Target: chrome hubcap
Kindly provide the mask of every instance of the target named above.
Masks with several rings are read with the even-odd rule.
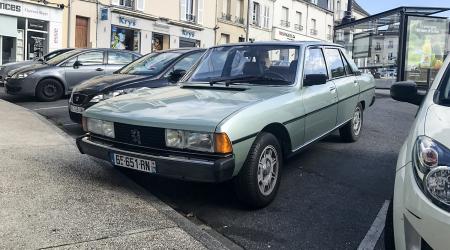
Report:
[[[260,190],[262,194],[267,196],[271,194],[274,188],[277,181],[278,175],[279,164],[278,157],[277,153],[275,149],[272,145],[268,145],[263,150],[259,160],[257,177],[258,179],[258,185]]]
[[[357,107],[354,113],[353,122],[353,130],[355,135],[359,135],[361,128],[362,122],[362,118],[361,109],[358,107]]]

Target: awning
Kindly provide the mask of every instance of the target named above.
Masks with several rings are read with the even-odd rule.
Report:
[[[1,26],[0,32],[0,36],[16,37],[18,36],[17,27],[17,18],[15,17],[0,15],[0,23],[2,27]]]

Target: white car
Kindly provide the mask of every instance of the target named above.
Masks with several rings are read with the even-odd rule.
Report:
[[[426,94],[418,91],[415,83],[405,82],[394,84],[391,88],[391,95],[393,99],[420,105],[416,119],[406,140],[400,151],[396,168],[395,186],[392,205],[388,211],[385,230],[385,241],[386,249],[393,249],[395,243],[395,249],[450,249],[450,69],[449,65],[450,57],[448,57],[429,90]]]

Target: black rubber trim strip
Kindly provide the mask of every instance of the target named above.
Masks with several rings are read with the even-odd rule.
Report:
[[[258,133],[254,133],[254,134],[249,135],[233,141],[232,144],[236,144],[244,141],[257,136]]]
[[[418,219],[420,220],[423,218],[421,218],[412,212],[408,209],[406,208],[407,211],[412,215]]]
[[[316,110],[312,111],[309,113],[292,119],[282,123],[284,125],[286,125],[290,123],[294,122],[303,118],[309,115],[313,114],[322,110],[330,107],[339,103],[347,100],[354,97],[359,95],[370,90],[376,89],[373,87],[366,90],[362,91],[358,93],[340,100],[337,102],[323,107]]]

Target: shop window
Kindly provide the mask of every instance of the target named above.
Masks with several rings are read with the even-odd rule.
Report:
[[[111,39],[111,48],[117,49],[121,49],[133,51],[139,51],[140,47],[140,32],[132,29],[128,29],[115,26],[112,26]]]
[[[108,54],[108,64],[113,64],[122,65],[127,64],[133,61],[133,54],[124,52],[113,51],[109,51]]]
[[[327,64],[330,69],[332,78],[335,78],[345,76],[345,70],[344,66],[339,50],[335,49],[326,49],[325,52],[325,56],[327,63]]]
[[[158,51],[168,49],[170,48],[170,36],[168,35],[156,33],[153,33],[152,46],[152,51]]]
[[[228,44],[230,41],[230,36],[231,35],[227,34],[222,33],[221,36],[219,43],[220,44]]]

